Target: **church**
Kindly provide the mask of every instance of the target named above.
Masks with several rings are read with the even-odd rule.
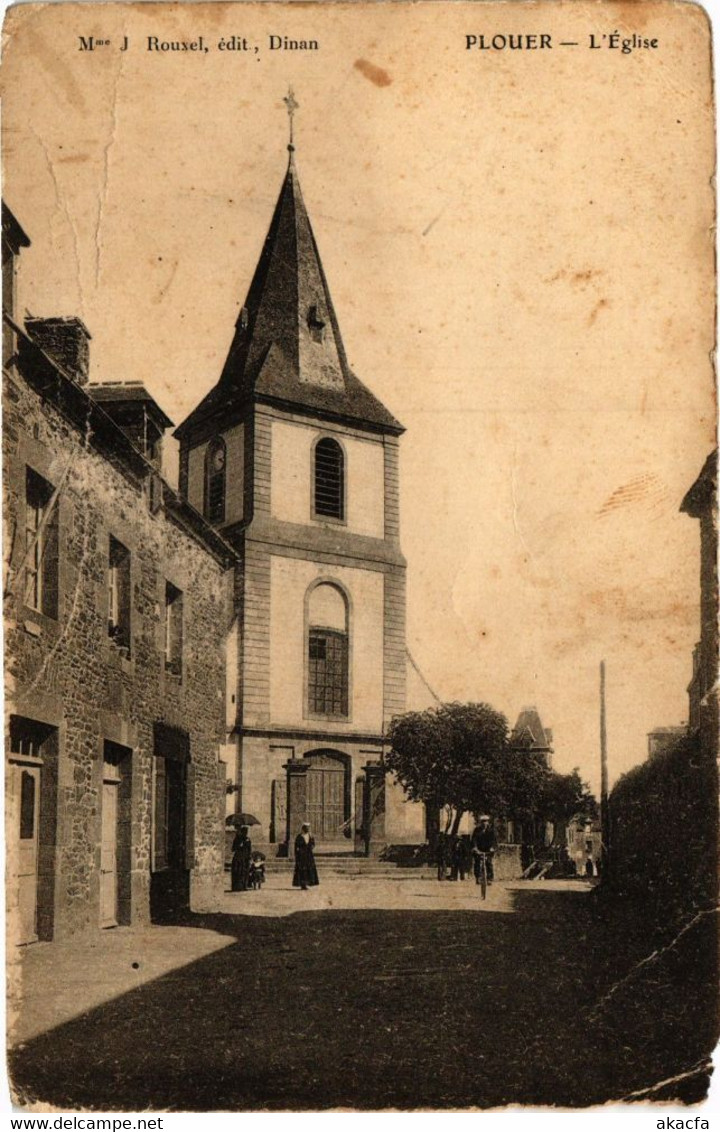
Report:
[[[402,792],[387,785],[380,763],[386,724],[406,707],[405,562],[400,546],[398,463],[402,426],[350,369],[334,307],[301,189],[291,140],[288,165],[262,252],[234,329],[234,335],[219,381],[174,433],[180,444],[180,491],[237,552],[233,638],[228,653],[228,734],[225,748],[233,812],[254,817],[253,842],[269,846],[291,844],[302,820],[310,820],[319,850],[375,852],[389,842],[424,840],[423,808],[405,802]]]

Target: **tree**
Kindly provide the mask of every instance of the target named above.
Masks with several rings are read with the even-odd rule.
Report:
[[[556,827],[554,840],[558,841],[558,831],[564,833],[565,827],[575,814],[586,814],[590,819],[599,816],[597,803],[588,786],[580,777],[579,769],[575,768],[569,775],[548,770],[545,775],[537,805],[538,815],[544,820],[552,821]]]
[[[532,805],[542,780],[542,766],[532,753],[512,751],[508,745],[508,725],[506,717],[485,703],[449,703],[421,712],[414,712],[392,719],[389,731],[390,749],[384,761],[411,800],[424,802],[430,808],[447,809],[446,831],[456,835],[463,813],[477,813],[484,810],[497,815],[511,812],[519,805]]]
[[[568,821],[577,813],[582,813],[590,817],[597,817],[597,803],[588,786],[580,777],[579,768],[575,768],[570,774],[563,774],[553,771],[547,771],[539,801],[539,807],[548,820],[561,821]]]

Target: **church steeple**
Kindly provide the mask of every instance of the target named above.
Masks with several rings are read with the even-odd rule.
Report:
[[[236,324],[233,340],[217,386],[176,431],[179,437],[209,417],[237,408],[249,399],[286,404],[319,414],[351,419],[398,435],[403,428],[350,370],[322,264],[302,194],[295,161],[295,146],[291,139],[287,170],[255,273]],[[292,115],[297,106],[290,91],[288,105],[292,133]]]
[[[233,332],[232,342],[217,385],[180,428],[180,493],[238,550],[239,562],[234,578],[235,616],[227,649],[237,680],[228,708],[228,744],[237,741],[238,809],[250,809],[258,817],[261,845],[295,836],[298,819],[305,821],[307,799],[320,781],[323,802],[317,817],[319,840],[343,851],[362,835],[368,852],[373,839],[409,835],[391,824],[399,805],[381,805],[383,822],[359,825],[352,816],[358,781],[364,782],[362,813],[370,813],[381,793],[384,734],[391,718],[405,711],[405,561],[400,546],[399,483],[399,423],[350,370],[327,282],[300,187],[292,128],[297,105],[291,91],[285,101],[290,117],[289,160],[264,244]],[[288,800],[281,816],[279,798]],[[292,749],[281,743],[290,734]]]
[[[245,392],[256,391],[290,395],[299,393],[294,385],[307,384],[342,391],[348,367],[337,321],[300,187],[294,156],[291,149],[287,170],[263,249],[244,305],[237,321],[234,339],[220,380]]]

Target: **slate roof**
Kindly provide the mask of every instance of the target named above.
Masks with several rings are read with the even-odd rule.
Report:
[[[552,730],[543,726],[536,706],[524,707],[519,716],[510,737],[510,746],[520,746],[524,748],[543,750],[550,749],[552,744]]]
[[[175,431],[178,438],[207,418],[250,398],[279,402],[322,415],[348,418],[398,435],[404,428],[350,370],[318,249],[303,200],[292,152],[287,171],[246,301],[237,320],[234,338],[218,384]]]
[[[173,422],[162,409],[145,387],[141,381],[118,381],[114,382],[91,383],[86,386],[87,394],[100,404],[115,403],[126,406],[144,403],[151,417],[156,420],[158,427],[162,430],[172,426]]]

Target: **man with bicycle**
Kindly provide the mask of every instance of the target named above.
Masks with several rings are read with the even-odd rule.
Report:
[[[483,814],[479,816],[478,821],[473,833],[471,841],[471,848],[473,857],[475,881],[478,886],[481,882],[482,861],[484,856],[487,883],[491,884],[494,878],[493,867],[493,858],[497,845],[495,833],[490,824],[490,815]]]

